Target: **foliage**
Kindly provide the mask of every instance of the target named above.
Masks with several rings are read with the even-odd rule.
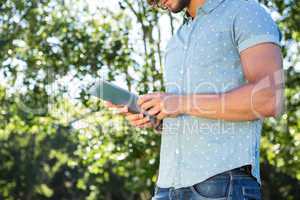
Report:
[[[159,157],[160,136],[152,129],[142,130],[134,128],[123,118],[105,109],[101,103],[89,97],[86,92],[90,85],[90,80],[100,76],[112,80],[120,80],[126,84],[129,90],[135,90],[138,94],[164,90],[162,77],[163,57],[161,27],[159,21],[163,16],[169,19],[171,32],[175,31],[176,19],[172,15],[155,10],[147,5],[146,1],[122,0],[119,4],[120,10],[114,12],[100,7],[97,14],[91,14],[84,1],[76,1],[34,0],[30,1],[4,0],[0,4],[0,64],[0,199],[140,199],[149,199],[156,181]],[[281,15],[278,21],[284,36],[284,55],[287,62],[286,71],[286,114],[280,119],[268,119],[264,125],[261,150],[262,175],[265,199],[298,199],[299,195],[300,165],[299,161],[300,153],[299,92],[300,74],[293,68],[299,61],[299,51],[290,50],[299,48],[300,33],[299,18],[300,1],[266,0],[261,2]],[[131,38],[135,35],[140,38],[141,44]],[[74,84],[79,82],[83,84],[76,89]]]

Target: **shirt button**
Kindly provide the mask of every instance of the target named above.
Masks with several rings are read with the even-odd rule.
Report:
[[[176,154],[179,154],[179,150],[177,149],[175,150]]]
[[[187,46],[184,46],[184,50],[187,50]]]
[[[183,74],[183,69],[181,69],[180,72],[180,74]]]

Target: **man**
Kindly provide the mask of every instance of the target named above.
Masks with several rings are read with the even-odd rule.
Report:
[[[259,151],[261,130],[263,119],[267,117],[279,117],[283,111],[283,85],[282,58],[280,46],[281,33],[268,13],[254,0],[168,0],[150,1],[152,5],[157,5],[175,13],[185,10],[185,20],[167,44],[164,69],[164,79],[167,93],[154,93],[141,96],[138,102],[142,109],[157,117],[162,123],[162,136],[160,158],[159,174],[153,198],[163,200],[172,199],[231,199],[235,200],[244,199],[261,199],[261,184],[259,166]],[[138,127],[154,127],[145,116],[128,113],[126,107],[118,107],[120,113],[125,114],[132,124]],[[106,106],[117,107],[108,102]]]

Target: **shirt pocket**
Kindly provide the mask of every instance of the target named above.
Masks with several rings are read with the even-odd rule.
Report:
[[[181,61],[181,57],[183,56],[183,53],[181,45],[174,41],[174,42],[169,43],[166,48],[165,55],[165,66],[167,67],[169,66],[180,65]]]
[[[215,176],[210,178],[202,182],[192,185],[191,189],[193,193],[194,193],[196,197],[199,197],[199,199],[208,200],[226,200],[228,195],[230,182],[229,177],[230,176],[225,176],[217,175]]]
[[[208,30],[204,33],[199,35],[199,37],[196,37],[196,42],[195,40],[194,47],[192,57],[193,64],[197,67],[209,67],[214,65],[218,65],[222,62],[227,60],[226,56],[229,56],[229,54],[232,49],[232,43],[230,30]]]

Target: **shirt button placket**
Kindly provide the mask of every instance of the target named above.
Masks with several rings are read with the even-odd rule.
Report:
[[[177,134],[176,139],[175,160],[175,169],[174,186],[177,186],[181,184],[181,169],[180,162],[181,158],[180,141],[180,136],[181,135]],[[181,68],[179,72],[180,82],[181,90],[183,94],[184,92],[184,75],[185,69],[184,71],[186,57],[188,48],[188,41],[183,47],[183,60]],[[181,117],[179,116],[178,118],[181,124]],[[188,22],[188,27],[190,27],[190,22]]]
[[[190,38],[194,24],[190,21],[189,22],[188,27],[186,35],[186,42],[183,47],[183,56],[184,56],[183,60],[182,67],[179,73],[180,73],[181,81],[182,92],[184,93],[186,92],[185,83],[185,78],[189,78],[188,77],[184,77],[186,73],[184,72],[187,70],[185,70],[187,59],[188,51],[188,47]],[[182,181],[182,168],[181,170],[182,164],[181,162],[182,158],[181,139],[182,135],[179,135],[178,133],[177,137],[176,148],[175,152],[176,160],[176,168],[175,183],[178,185],[180,185]],[[184,119],[182,117],[178,117],[181,119],[180,122],[180,123],[184,123]],[[181,132],[185,131],[183,130],[184,124],[182,124],[181,129],[182,127],[182,131]]]

